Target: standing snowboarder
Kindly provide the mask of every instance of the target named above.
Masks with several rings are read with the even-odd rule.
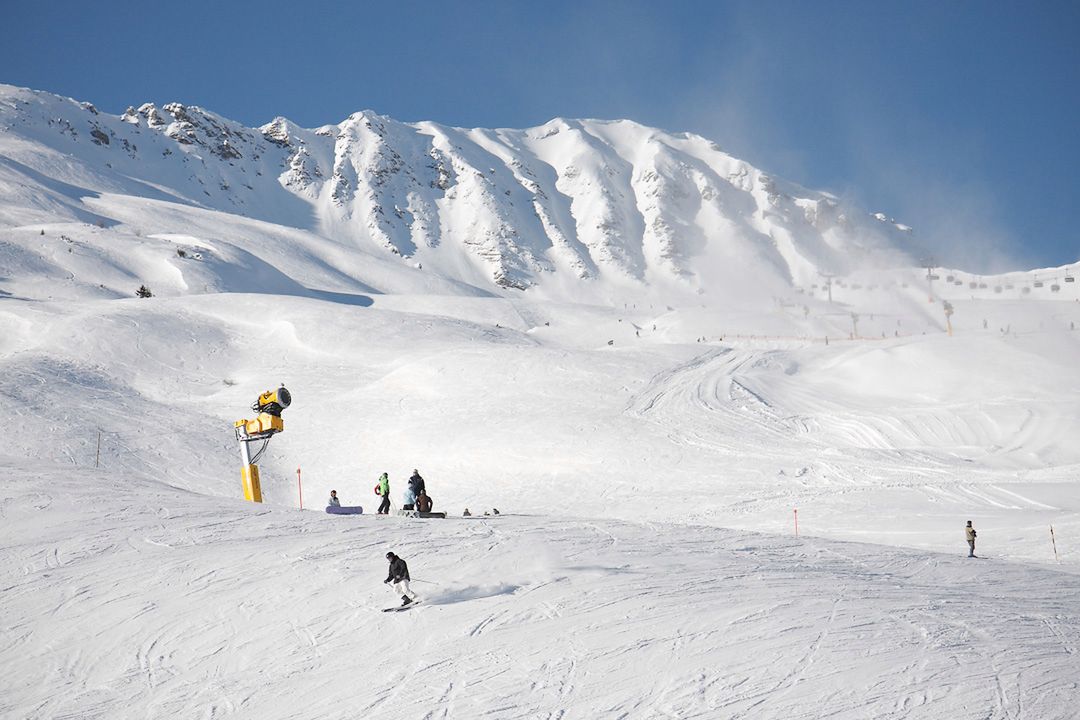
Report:
[[[402,595],[402,606],[408,605],[413,602],[413,598],[409,596],[411,592],[409,585],[410,578],[407,564],[403,559],[391,552],[387,552],[386,557],[389,561],[389,569],[388,576],[384,582],[388,584],[393,582],[393,587],[395,591]]]
[[[379,479],[379,493],[382,497],[382,501],[378,509],[377,514],[388,514],[390,509],[389,483],[388,474],[384,472]]]
[[[424,478],[419,474],[418,469],[414,469],[413,473],[408,481],[408,489],[405,494],[406,509],[413,509],[416,499],[422,491],[426,491]]]
[[[969,553],[968,557],[975,557],[975,543],[977,534],[972,525],[972,521],[968,520],[965,529],[966,540],[969,547]]]

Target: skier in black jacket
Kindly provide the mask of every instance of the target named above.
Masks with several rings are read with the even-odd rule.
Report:
[[[388,576],[384,582],[389,584],[392,583],[395,590],[402,595],[402,605],[408,605],[414,601],[414,598],[410,598],[411,590],[409,586],[410,577],[407,564],[404,560],[392,552],[387,552],[386,557],[389,561],[389,571]]]

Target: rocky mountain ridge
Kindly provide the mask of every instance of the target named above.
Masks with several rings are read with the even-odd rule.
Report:
[[[310,230],[339,242],[401,258],[468,282],[524,291],[559,276],[565,282],[662,285],[700,292],[755,276],[765,288],[807,284],[821,273],[844,273],[858,266],[912,264],[910,229],[886,217],[847,209],[837,197],[783,182],[724,152],[717,144],[694,134],[665,132],[627,121],[557,119],[525,130],[453,128],[431,122],[405,123],[365,110],[337,124],[307,130],[281,117],[254,129],[200,108],[179,103],[134,105],[119,116],[105,115],[92,105],[37,91],[0,85],[0,161],[26,201],[0,210],[0,221],[12,224],[86,215],[78,200],[83,194],[118,193],[182,203]]]

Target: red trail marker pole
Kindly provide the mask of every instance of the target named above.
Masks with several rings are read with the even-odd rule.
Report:
[[[298,486],[299,496],[299,508],[303,510],[302,497],[301,470],[298,466],[297,471]]]
[[[797,509],[794,509],[794,524],[795,536],[798,537],[798,513]]]

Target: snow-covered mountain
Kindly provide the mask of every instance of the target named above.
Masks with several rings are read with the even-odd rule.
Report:
[[[1080,544],[1080,330],[1080,265],[980,277],[959,269],[917,267],[906,228],[764,175],[700,139],[618,122],[557,120],[532,130],[462,130],[359,113],[339,125],[306,131],[282,119],[253,130],[193,107],[144,105],[116,117],[50,94],[0,87],[0,633],[0,718],[555,718],[1074,718],[1080,667]],[[294,397],[260,463],[264,504],[243,501],[235,426],[257,395],[281,382]],[[374,479],[388,471],[395,504],[413,467],[422,471],[444,521],[371,515]],[[389,548],[407,558],[423,604],[403,614],[378,612],[396,599],[383,585]],[[366,514],[339,517],[321,512],[331,488]],[[967,559],[963,522],[974,520],[981,559]]]
[[[78,198],[93,193],[125,195],[211,209],[314,232],[348,245],[395,255],[468,283],[522,289],[572,278],[615,286],[656,285],[695,292],[742,286],[748,274],[768,296],[794,284],[808,284],[822,271],[841,275],[860,265],[887,266],[910,262],[907,229],[885,217],[843,208],[837,197],[796,187],[727,154],[714,143],[694,134],[664,132],[628,121],[556,120],[525,130],[458,129],[429,122],[403,123],[370,111],[358,112],[337,124],[304,130],[281,116],[259,128],[249,128],[201,108],[175,103],[130,107],[120,116],[105,115],[90,104],[9,86],[0,86],[0,178],[9,201],[0,206],[0,221],[18,225],[61,219],[91,219]]]

